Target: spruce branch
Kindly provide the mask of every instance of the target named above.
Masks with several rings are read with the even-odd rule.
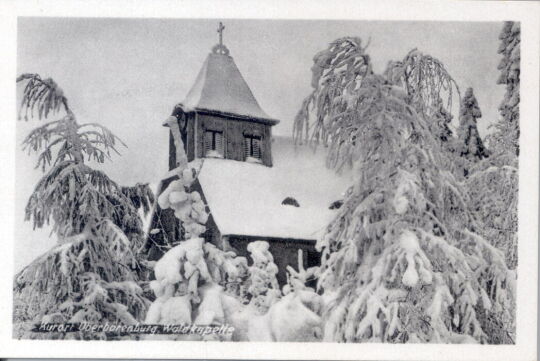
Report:
[[[17,83],[27,82],[24,91],[19,113],[19,119],[23,119],[21,115],[23,110],[25,111],[24,118],[26,121],[29,119],[28,115],[34,117],[34,111],[37,111],[39,119],[47,118],[50,113],[57,113],[63,109],[69,116],[72,112],[69,107],[67,98],[64,95],[63,91],[52,78],[43,79],[37,74],[25,73],[16,78]]]

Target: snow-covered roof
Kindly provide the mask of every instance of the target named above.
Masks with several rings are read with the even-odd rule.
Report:
[[[324,166],[325,153],[321,148],[315,153],[308,147],[294,147],[290,138],[274,138],[274,167],[268,167],[258,164],[220,159],[204,159],[198,179],[214,220],[222,235],[235,235],[310,240],[316,240],[335,214],[336,210],[330,210],[329,206],[335,201],[343,198],[343,193],[350,184],[350,177],[346,175],[338,175]],[[300,206],[282,205],[283,199],[291,197],[297,200]]]
[[[191,89],[185,99],[181,104],[188,110],[204,110],[213,112],[217,112],[244,117],[253,117],[271,124],[276,124],[279,122],[273,119],[263,111],[254,96],[248,85],[242,76],[232,57],[226,54],[212,52],[207,57]]]

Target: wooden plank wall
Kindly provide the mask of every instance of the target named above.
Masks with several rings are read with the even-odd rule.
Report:
[[[196,157],[204,157],[204,132],[207,130],[222,131],[226,140],[225,145],[225,158],[240,161],[244,161],[244,135],[255,135],[261,137],[261,159],[263,164],[267,166],[272,166],[271,139],[271,126],[246,120],[241,120],[232,118],[220,117],[213,115],[199,113],[195,122],[195,115],[189,115],[189,121],[193,126],[196,122],[196,131],[192,127],[188,126],[188,161],[193,159],[189,157],[192,153]],[[195,137],[196,132],[196,144],[189,141]],[[194,148],[196,148],[196,154],[194,154]]]

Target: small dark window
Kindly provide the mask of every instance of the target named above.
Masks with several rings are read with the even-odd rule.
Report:
[[[282,201],[282,205],[290,205],[296,207],[300,207],[300,206],[298,202],[295,198],[291,197],[287,197]]]
[[[244,135],[244,150],[245,160],[261,160],[261,137],[252,135]]]
[[[341,208],[341,207],[343,204],[343,200],[336,200],[338,201],[334,201],[330,206],[329,209],[334,210],[332,209],[337,209]]]
[[[224,141],[223,132],[219,131],[210,130],[206,130],[204,139],[205,155],[207,157],[213,157],[222,158],[224,155]]]

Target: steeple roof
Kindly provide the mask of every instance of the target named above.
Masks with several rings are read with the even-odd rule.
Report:
[[[279,122],[266,114],[259,105],[248,85],[244,79],[225,45],[218,44],[213,48],[211,53],[207,57],[191,89],[182,103],[186,111],[191,110],[214,112],[242,118],[254,118],[261,122],[274,125]]]

